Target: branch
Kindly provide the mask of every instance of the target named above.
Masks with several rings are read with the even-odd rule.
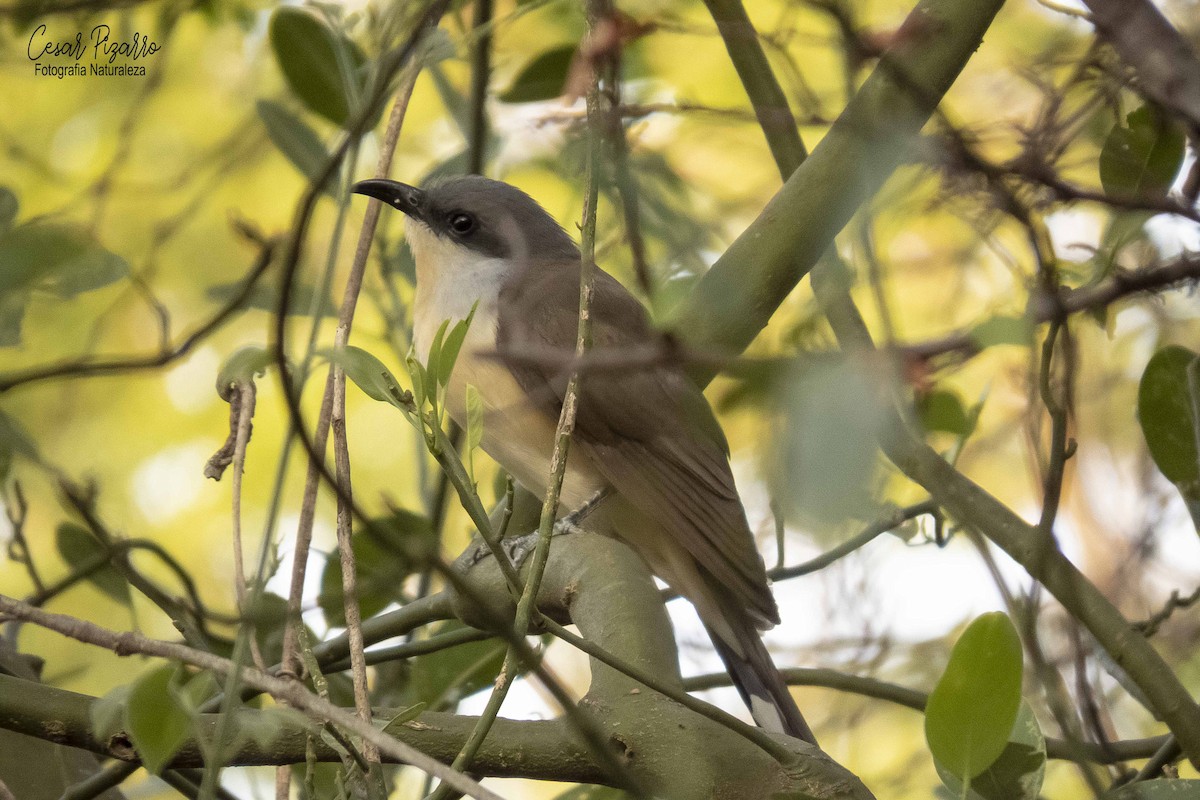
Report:
[[[597,783],[605,778],[594,765],[587,750],[570,732],[562,721],[514,721],[501,718],[475,759],[476,772],[497,777],[517,777]],[[104,740],[94,737],[89,710],[97,698],[5,675],[0,672],[0,693],[7,698],[2,727],[27,735],[94,752],[126,762],[137,761],[127,739],[119,735]],[[475,722],[475,718],[439,712],[423,712],[416,720],[388,731],[406,744],[442,762],[450,762]],[[255,726],[250,716],[245,719],[257,730],[276,727],[274,735],[263,741],[246,740],[228,762],[230,766],[282,765],[305,762],[309,727],[275,716],[270,726]],[[172,768],[204,766],[204,752],[197,738],[185,743],[170,764]],[[320,737],[312,737],[317,761],[339,763],[342,755]],[[201,741],[209,737],[217,726],[217,714],[203,714],[200,718]],[[260,715],[260,711],[247,708],[238,711],[240,715]],[[379,715],[383,720],[401,710],[382,710]],[[53,720],[52,731],[47,720]]]
[[[977,47],[1003,0],[921,0],[895,38],[899,43],[884,54],[881,62],[812,153],[794,172],[756,220],[731,244],[672,316],[675,328],[688,341],[724,351],[741,352],[761,330],[784,299],[815,264],[859,206],[871,197],[904,159],[909,147],[937,104]],[[700,364],[690,372],[700,383],[707,383],[716,371]]]
[[[1140,79],[1140,86],[1152,99],[1188,118],[1193,126],[1200,126],[1200,63],[1188,42],[1149,0],[1084,0],[1099,34],[1111,44],[1125,62],[1134,68]]]
[[[1132,271],[1117,271],[1113,277],[1095,285],[1063,290],[1056,301],[1038,294],[1031,297],[1027,314],[1032,325],[1048,322],[1058,313],[1073,314],[1104,308],[1119,300],[1138,294],[1165,291],[1184,283],[1200,280],[1200,256],[1185,253],[1175,260],[1160,266]],[[903,355],[921,358],[930,358],[955,352],[967,358],[980,351],[970,332],[956,332],[945,337],[916,344],[903,345],[898,348]]]
[[[924,692],[873,678],[848,674],[830,669],[787,668],[780,670],[789,686],[810,686],[828,688],[885,701],[920,712],[924,711],[929,695]],[[1161,736],[1101,743],[1087,742],[1050,738],[1046,739],[1047,757],[1053,759],[1084,760],[1100,764],[1116,764],[1124,761],[1151,758],[1172,736]],[[728,673],[714,673],[691,677],[685,680],[684,685],[688,691],[699,691],[732,685]]]
[[[115,632],[73,617],[46,612],[0,594],[0,613],[35,624],[81,642],[105,648],[121,656],[140,654],[169,659],[212,671],[223,676],[236,671],[241,682],[303,711],[315,719],[333,723],[352,732],[373,744],[390,757],[414,766],[452,785],[460,791],[481,800],[503,800],[499,796],[412,747],[389,736],[370,724],[308,692],[299,683],[278,678],[235,663],[215,655],[174,643],[153,639],[131,632]]]

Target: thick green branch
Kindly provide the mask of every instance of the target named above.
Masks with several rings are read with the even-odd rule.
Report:
[[[974,52],[1003,0],[924,0],[913,10],[896,39],[900,44],[890,50],[811,155],[794,172],[758,218],[731,244],[673,316],[678,330],[691,344],[719,351],[740,352],[753,340],[782,302],[817,261],[858,208],[875,193],[902,162],[910,146],[943,95]],[[705,384],[715,372],[711,365],[697,365],[691,374]]]

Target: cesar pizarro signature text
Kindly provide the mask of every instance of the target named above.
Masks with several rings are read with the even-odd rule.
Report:
[[[41,23],[32,31],[27,47],[27,57],[34,62],[35,75],[61,79],[85,76],[146,76],[146,65],[137,61],[146,59],[161,51],[161,46],[149,38],[135,31],[128,39],[115,39],[109,25],[95,25],[86,37],[83,31],[76,31],[73,37],[59,38],[50,34],[46,25]]]

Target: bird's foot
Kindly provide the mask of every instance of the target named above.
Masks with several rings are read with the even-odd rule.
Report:
[[[535,551],[538,539],[538,532],[534,531],[524,535],[506,538],[500,541],[499,545],[514,567],[519,569],[527,558]]]
[[[580,523],[612,492],[609,487],[597,492],[578,508],[555,522],[551,531],[551,536],[562,536],[581,530]],[[539,535],[538,530],[524,535],[503,539],[499,544],[515,568],[520,568],[536,549]]]

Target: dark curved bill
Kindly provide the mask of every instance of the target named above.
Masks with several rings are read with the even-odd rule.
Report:
[[[383,179],[371,179],[358,182],[352,188],[353,192],[376,198],[382,202],[394,207],[411,217],[423,221],[423,212],[425,205],[425,192],[417,187],[395,181]]]

